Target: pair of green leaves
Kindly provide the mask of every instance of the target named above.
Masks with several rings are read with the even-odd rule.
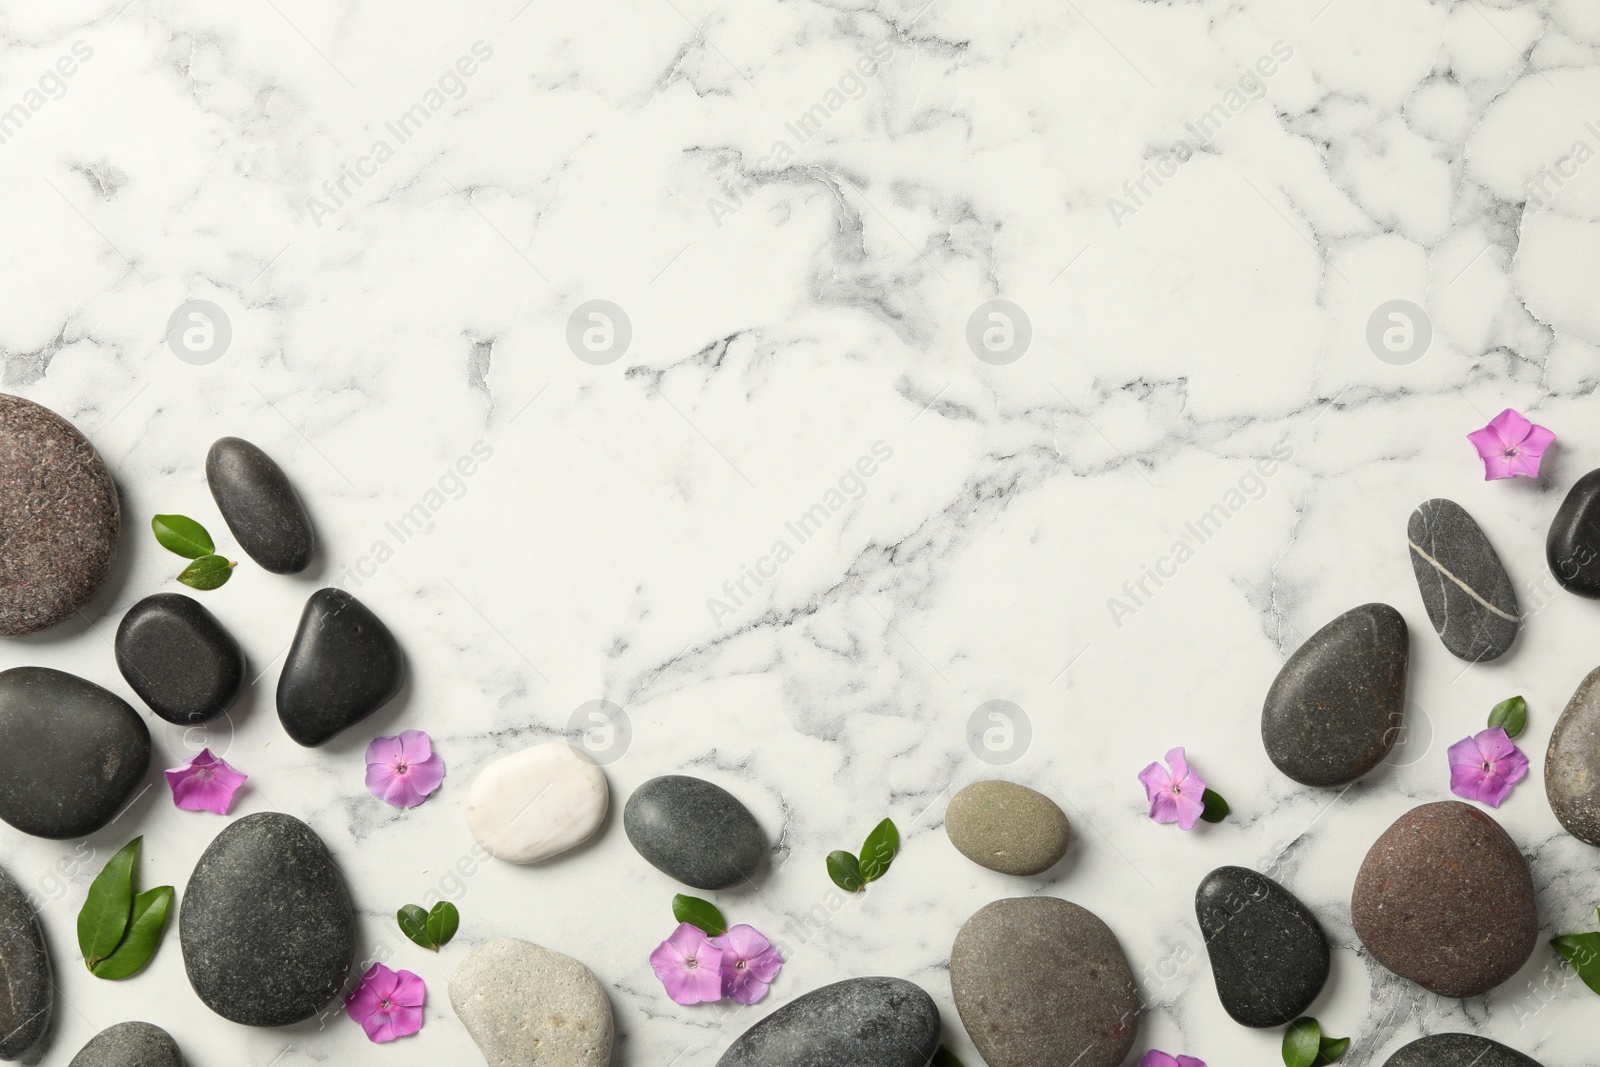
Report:
[[[842,850],[831,852],[826,861],[828,873],[833,882],[846,892],[858,892],[864,890],[866,884],[876,880],[886,873],[898,852],[900,844],[899,832],[891,819],[885,818],[869,833],[858,856]]]
[[[178,576],[178,581],[198,590],[211,590],[219,587],[228,581],[236,564],[215,553],[215,545],[207,530],[196,521],[181,515],[155,515],[152,519],[152,529],[158,542],[170,551],[193,561]]]
[[[398,924],[403,933],[412,941],[422,947],[436,951],[451,940],[459,928],[460,917],[457,907],[448,901],[439,901],[430,911],[414,904],[403,906],[397,913]]]
[[[136,837],[113,856],[92,882],[84,905],[78,916],[77,927],[80,950],[91,973],[103,979],[123,979],[139,971],[153,955],[161,938],[174,894],[173,886],[161,886],[136,894],[133,889],[135,868],[143,837]]]
[[[699,929],[709,936],[719,936],[727,932],[728,927],[725,918],[715,905],[706,900],[678,893],[672,900],[673,916],[681,923],[686,923]]]
[[[1552,939],[1551,944],[1573,967],[1581,980],[1595,993],[1600,994],[1600,933],[1591,933],[1564,935]]]
[[[1527,720],[1527,703],[1521,695],[1506,699],[1493,707],[1490,713],[1487,724],[1489,728],[1502,727],[1509,738],[1514,738],[1524,730]]]
[[[1331,1039],[1322,1035],[1320,1025],[1315,1018],[1303,1017],[1291,1023],[1283,1039],[1282,1054],[1285,1067],[1318,1067],[1335,1063],[1345,1054],[1350,1044],[1350,1038]]]

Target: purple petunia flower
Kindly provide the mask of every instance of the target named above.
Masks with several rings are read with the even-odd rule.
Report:
[[[1468,435],[1484,463],[1486,481],[1514,477],[1537,477],[1543,454],[1555,439],[1555,434],[1548,429],[1531,423],[1513,409],[1506,408],[1486,426]]]
[[[352,1018],[359,1022],[372,1042],[381,1043],[417,1033],[423,1025],[423,1007],[426,995],[425,983],[417,974],[403,970],[396,972],[380,963],[376,963],[362,975],[360,983],[345,1001]]]
[[[366,786],[374,795],[396,807],[409,808],[420,804],[441,785],[445,770],[443,760],[432,751],[430,737],[421,730],[405,730],[397,736],[378,737],[369,744],[366,754]]]
[[[1447,749],[1451,772],[1451,789],[1456,795],[1498,808],[1509,794],[1513,786],[1529,773],[1529,760],[1510,739],[1503,727],[1494,727],[1458,742]]]
[[[711,945],[722,950],[721,973],[721,993],[747,1005],[756,1003],[764,997],[783,964],[782,957],[764,936],[749,925],[742,924],[734,926],[724,934],[708,939]]]
[[[704,932],[688,923],[681,923],[669,938],[654,950],[649,958],[652,968],[674,1002],[684,1005],[718,1001],[722,998],[723,979],[721,971],[724,951],[708,941]]]
[[[1150,806],[1150,817],[1158,823],[1178,823],[1180,829],[1187,831],[1193,828],[1204,809],[1203,797],[1206,789],[1205,783],[1198,778],[1187,765],[1183,747],[1170,749],[1165,758],[1169,768],[1162,767],[1160,763],[1152,763],[1138,774],[1139,781],[1145,785]]]
[[[248,778],[206,748],[182,766],[163,771],[172,791],[174,803],[179,809],[195,811],[209,811],[223,815],[227,814],[235,793]]]

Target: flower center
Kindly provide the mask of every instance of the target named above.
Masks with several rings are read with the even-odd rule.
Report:
[[[1519,454],[1519,450],[1517,446],[1512,445],[1505,448],[1504,455],[1508,458],[1517,456]]]
[[[202,783],[210,782],[214,777],[214,770],[210,768],[198,768],[195,772],[195,779]]]
[[[686,961],[686,966],[691,970],[697,969],[699,965],[698,959],[695,957],[688,957]]]
[[[1481,769],[1486,772],[1490,771],[1493,768],[1490,762],[1486,760],[1481,762]]]
[[[390,1011],[393,1007],[392,999],[387,997],[381,999],[377,1008],[381,1011]]]
[[[409,764],[403,759],[396,761],[393,769],[396,776],[405,776],[409,770]]]
[[[741,959],[735,965],[737,970],[743,970],[747,968],[747,961]]]

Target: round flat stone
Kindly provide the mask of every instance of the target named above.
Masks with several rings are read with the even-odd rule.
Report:
[[[116,1024],[102,1031],[89,1041],[70,1062],[69,1067],[184,1067],[182,1055],[176,1043],[164,1029],[149,1023],[135,1021]]]
[[[1549,569],[1559,583],[1570,592],[1590,598],[1600,598],[1600,468],[1586,474],[1575,482],[1558,510],[1547,535],[1546,552]]]
[[[1355,780],[1377,766],[1390,753],[1403,723],[1409,651],[1408,628],[1399,613],[1388,605],[1373,602],[1345,612],[1317,631],[1290,656],[1270,687],[1262,714],[1262,737],[1267,753],[1279,770],[1302,785],[1339,786]]]
[[[1600,669],[1595,669],[1580,683],[1555,725],[1547,751],[1544,776],[1547,799],[1557,819],[1569,833],[1588,844],[1600,847]]]
[[[733,795],[711,782],[688,776],[672,775],[653,778],[637,788],[625,805],[623,822],[627,837],[637,852],[656,868],[690,886],[703,889],[721,889],[752,879],[767,859],[767,840],[754,816]]]
[[[1070,842],[1070,824],[1064,812],[1049,797],[1027,787],[1004,781],[979,781],[965,787],[952,796],[945,815],[945,829],[953,845],[968,858],[982,866],[1001,873],[1023,876],[1038,875],[1063,858]]]
[[[355,946],[355,920],[345,880],[323,842],[309,826],[286,814],[271,812],[248,815],[233,822],[216,837],[201,856],[183,894],[178,925],[185,966],[193,990],[210,1009],[231,1021],[252,1026],[281,1026],[314,1017],[341,991]]]
[[[1407,534],[1412,566],[1428,616],[1446,648],[1457,657],[1474,662],[1494,660],[1510,648],[1520,629],[1520,618],[1514,586],[1490,541],[1473,518],[1458,503],[1438,497],[1421,504],[1410,517]]]
[[[1230,1016],[1242,1025],[1260,1028],[1280,1027],[1305,1013],[1322,989],[1330,972],[1330,949],[1323,930],[1311,911],[1285,888],[1261,873],[1228,865],[1211,872],[1198,887],[1195,905],[1220,1001]]]
[[[1440,996],[1458,998],[1482,995],[1513,976],[1531,956],[1539,938],[1532,876],[1523,854],[1498,823],[1477,808],[1456,800],[1421,805],[1401,817],[1371,847],[1358,872],[1350,906],[1355,931],[1372,956],[1389,970]]]
[[[519,939],[501,938],[476,949],[463,960],[448,980],[451,1006],[491,1067],[609,1067],[614,1036],[614,1021],[609,998],[595,976],[579,962],[556,952]]]
[[[1542,1067],[1539,1063],[1531,1058],[1489,1039],[1469,1034],[1436,1034],[1419,1039],[1401,1048],[1385,1061],[1384,1067]]]
[[[86,438],[65,419],[36,403],[8,394],[0,394],[0,636],[21,636],[53,627],[85,605],[99,589],[112,566],[120,532],[120,508],[117,491],[102,459]]]
[[[54,988],[50,958],[38,917],[23,891],[8,874],[0,870],[0,1060],[22,1059],[41,1042],[49,1028],[53,1010]]]
[[[518,751],[493,762],[479,773],[468,792],[466,818],[473,837],[495,858],[520,864],[536,862],[563,853],[593,836],[604,820],[609,804],[609,789],[604,773],[588,756],[564,742],[549,742]]]
[[[370,715],[400,692],[403,676],[403,655],[397,642],[383,622],[351,594],[338,588],[324,588],[310,595],[280,675],[276,696],[279,718],[291,738],[303,746],[317,746]]]
[[[126,682],[157,715],[169,722],[187,726],[211,720],[231,708],[243,687],[246,665],[238,643],[207,608],[191,597],[175,593],[157,593],[138,602],[127,612],[118,628],[114,644],[116,663]]]
[[[224,437],[213,443],[206,458],[206,476],[212,495],[235,540],[256,563],[272,573],[287,574],[303,571],[314,555],[315,539],[311,522],[282,469],[262,449],[240,438]]]
[[[125,701],[99,686],[71,674],[43,667],[19,667],[0,673],[0,818],[26,834],[57,839],[84,837],[106,826],[132,798],[150,764],[151,740],[143,719]]]
[[[938,1049],[941,1017],[931,997],[918,986],[895,977],[865,977],[839,982],[808,992],[759,1021],[735,1041],[717,1062],[717,1067],[927,1067]]]

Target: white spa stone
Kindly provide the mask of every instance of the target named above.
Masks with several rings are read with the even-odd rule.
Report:
[[[466,816],[472,836],[495,858],[522,865],[549,858],[583,843],[599,828],[607,813],[609,792],[604,772],[583,753],[564,742],[549,742],[525,749],[492,762],[475,778],[468,795]]]

